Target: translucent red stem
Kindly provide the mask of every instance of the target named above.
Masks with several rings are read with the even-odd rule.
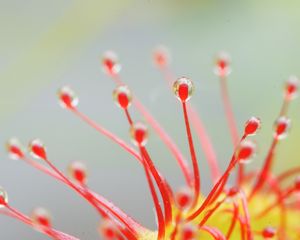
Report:
[[[47,235],[53,239],[64,240],[79,240],[79,239],[49,227],[40,226],[42,233],[43,233]],[[8,211],[10,212],[6,214],[20,221],[29,226],[34,227],[34,224],[30,218],[25,215],[9,205],[6,205],[6,209],[10,210]]]
[[[207,133],[202,120],[200,116],[192,105],[193,104],[187,103],[187,108],[190,114],[191,123],[195,129],[196,134],[199,140],[206,158],[208,162],[213,182],[216,182],[221,175],[221,172],[219,168],[216,153],[214,149],[210,139]],[[172,88],[172,85],[175,79],[174,75],[171,71],[167,66],[163,66],[165,67],[160,67],[160,69],[169,87]]]
[[[172,154],[177,161],[182,171],[186,181],[189,186],[192,186],[193,182],[191,175],[192,177],[192,175],[189,169],[187,162],[183,156],[179,149],[168,134],[166,132],[160,125],[157,120],[153,117],[143,104],[139,101],[137,97],[133,97],[133,104],[137,109],[144,117],[148,123],[156,132],[161,139],[165,144]],[[122,85],[124,84],[119,75],[117,75],[113,77],[114,82],[118,85]]]
[[[171,197],[169,194],[168,188],[165,184],[163,179],[161,177],[153,163],[153,162],[146,148],[141,146],[140,149],[142,157],[143,155],[144,162],[145,160],[147,165],[146,165],[149,169],[157,184],[159,190],[161,194],[164,206],[165,212],[166,225],[168,225],[172,220],[172,212]]]
[[[275,136],[270,147],[266,158],[262,169],[261,170],[259,174],[256,182],[249,196],[249,200],[251,200],[253,197],[264,185],[272,167],[274,156],[274,152],[278,143],[278,140]]]
[[[161,207],[160,206],[159,200],[156,193],[155,188],[152,181],[150,174],[149,165],[148,165],[141,148],[141,154],[143,157],[143,164],[146,176],[149,186],[154,204],[156,212],[158,223],[158,235],[157,239],[159,240],[163,240],[165,236],[165,223],[164,218]]]
[[[229,239],[230,239],[231,235],[232,234],[237,222],[237,220],[239,213],[239,208],[238,206],[234,201],[233,206],[233,214],[230,226],[226,235],[226,238]]]
[[[194,177],[194,200],[192,206],[193,207],[195,207],[197,204],[199,199],[200,191],[201,190],[200,187],[201,183],[200,176],[199,168],[193,141],[192,133],[191,132],[189,120],[187,111],[186,102],[182,102],[182,105],[184,118],[186,129],[186,130],[188,141],[190,152],[192,162]]]

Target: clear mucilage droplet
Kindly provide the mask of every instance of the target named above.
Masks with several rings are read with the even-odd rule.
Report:
[[[81,162],[77,161],[73,161],[75,162],[70,163],[67,170],[68,170],[68,174],[70,177],[70,178],[83,185],[85,185],[87,182],[87,169],[85,165]]]
[[[173,86],[173,90],[177,98],[182,102],[187,102],[191,97],[194,91],[194,86],[193,82],[189,78],[183,77],[181,77],[174,82]]]
[[[79,100],[74,91],[68,86],[63,86],[65,87],[60,88],[58,92],[58,96],[60,105],[62,108],[74,108],[78,106]]]
[[[249,140],[243,140],[240,144],[237,151],[237,158],[239,162],[245,164],[250,163],[255,155],[256,151],[256,145],[253,141]]]
[[[19,160],[23,158],[25,154],[24,153],[24,148],[21,144],[19,140],[15,138],[12,138],[8,140],[6,144],[6,147],[9,157],[14,160]]]
[[[128,87],[125,85],[120,85],[122,86],[118,86],[113,92],[113,98],[116,104],[121,108],[126,109],[131,105],[132,99],[132,94]]]
[[[291,120],[288,118],[284,116],[281,116],[275,121],[274,126],[274,137],[279,140],[281,140],[285,139],[288,135],[291,125]]]
[[[245,124],[244,131],[246,133],[244,134],[248,136],[255,135],[261,127],[261,120],[259,118],[255,117],[251,117]]]
[[[137,146],[145,146],[148,140],[148,127],[144,124],[140,122],[137,122],[133,124],[130,129],[130,134],[132,142]]]
[[[6,191],[0,186],[0,209],[5,207],[8,203],[8,195]]]
[[[112,51],[107,51],[106,53],[105,51],[102,61],[103,69],[106,74],[110,75],[114,75],[118,74],[121,70],[121,66],[118,59],[117,54]]]
[[[231,60],[229,55],[227,52],[223,51],[222,51],[218,53],[215,62],[214,72],[217,76],[222,77],[226,77],[231,73],[231,69],[230,64]]]
[[[47,159],[46,148],[43,143],[40,139],[33,139],[29,144],[29,150],[31,155],[35,158],[39,159],[43,159],[43,160]]]
[[[52,218],[48,210],[44,209],[45,208],[38,207],[33,210],[31,214],[31,218],[34,224],[36,224],[38,226],[47,227],[51,227],[52,223]]]

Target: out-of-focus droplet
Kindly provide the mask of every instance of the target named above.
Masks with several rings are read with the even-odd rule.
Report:
[[[181,238],[179,239],[186,240],[194,240],[197,234],[197,229],[194,225],[190,224],[184,224],[182,228],[181,230],[180,228],[180,234]]]
[[[271,238],[275,237],[276,233],[276,229],[272,227],[269,226],[269,227],[264,228],[262,232],[262,236],[266,239],[273,239]]]
[[[120,66],[119,61],[117,55],[112,51],[109,51],[105,52],[103,57],[102,62],[104,72],[108,74],[113,76],[119,73],[121,69],[121,64]]]
[[[131,92],[127,86],[123,85],[122,86],[118,86],[113,92],[113,98],[116,104],[120,107],[124,109],[127,109],[130,105],[132,101],[132,96]]]
[[[299,80],[296,76],[290,76],[288,80],[286,81],[284,94],[286,98],[286,99],[291,100],[297,97],[298,95],[298,90],[300,81]]]
[[[170,64],[171,58],[169,50],[164,46],[160,45],[161,46],[156,47],[153,52],[153,56],[154,62],[158,67],[162,68],[168,66]]]
[[[140,122],[137,122],[133,124],[130,129],[130,134],[132,141],[135,145],[140,147],[141,146],[145,146],[148,140],[148,129],[146,125]]]
[[[8,140],[6,144],[6,147],[9,157],[14,160],[18,160],[24,158],[24,148],[21,144],[19,140],[15,138],[12,138]]]
[[[181,77],[174,82],[173,86],[173,90],[176,96],[181,102],[185,102],[189,100],[190,99],[192,95],[194,90],[194,86],[192,80],[189,80],[191,79],[185,77]]]
[[[224,51],[220,51],[222,52],[219,52],[216,58],[215,63],[214,72],[217,76],[222,77],[227,77],[231,72],[230,61],[231,63],[230,57],[228,53]]]
[[[295,188],[297,192],[300,192],[300,176],[297,176],[295,180]]]
[[[85,185],[87,182],[87,169],[85,165],[81,162],[77,161],[75,161],[70,164],[69,163],[68,169],[68,173],[71,178],[77,182],[83,185]]]
[[[240,144],[237,151],[237,158],[240,163],[249,163],[253,158],[256,152],[256,145],[253,141],[247,140],[243,140]]]
[[[39,207],[34,209],[31,214],[31,218],[34,223],[35,224],[39,226],[46,227],[51,227],[52,223],[52,218],[50,214],[46,209],[42,208]]]
[[[291,125],[291,120],[288,118],[284,116],[280,116],[275,122],[274,127],[274,137],[279,140],[285,139],[288,135]]]
[[[259,118],[255,117],[251,117],[245,124],[245,128],[244,129],[245,135],[249,136],[250,135],[255,135],[257,133],[261,126],[261,120]]]
[[[0,209],[6,207],[6,206],[8,203],[8,195],[6,191],[0,186]]]
[[[60,102],[61,107],[70,109],[75,108],[76,108],[79,102],[79,100],[75,93],[70,87],[66,86],[60,88],[58,92],[59,104]]]
[[[187,187],[183,188],[182,188],[177,191],[175,195],[175,199],[178,207],[183,210],[188,209],[192,202],[193,198],[193,193],[190,188],[185,188]]]
[[[29,144],[29,148],[30,154],[34,157],[38,159],[42,159],[45,160],[47,159],[47,155],[45,146],[44,145],[40,139],[33,139]]]
[[[117,240],[119,235],[117,230],[115,226],[112,222],[108,220],[105,220],[100,223],[99,230],[100,235],[104,237],[104,239],[109,240]]]

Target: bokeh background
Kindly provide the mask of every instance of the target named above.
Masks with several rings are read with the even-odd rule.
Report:
[[[71,85],[80,97],[80,109],[112,131],[129,141],[127,124],[121,111],[114,105],[111,95],[114,85],[103,73],[100,66],[101,54],[110,48],[119,54],[123,66],[122,77],[168,131],[184,152],[188,153],[180,107],[151,61],[151,51],[158,44],[162,43],[169,47],[173,57],[172,68],[177,76],[185,75],[194,79],[196,91],[192,101],[201,114],[218,154],[223,169],[232,153],[232,148],[219,94],[218,82],[212,71],[214,54],[220,50],[227,50],[232,55],[233,71],[229,81],[230,91],[236,117],[241,130],[246,119],[253,115],[260,116],[263,122],[262,132],[256,137],[259,147],[258,156],[249,168],[259,167],[271,140],[273,119],[277,116],[282,99],[282,84],[290,74],[299,74],[300,38],[300,2],[296,0],[287,1],[257,0],[248,1],[188,0],[109,0],[63,0],[40,1],[36,0],[0,0],[0,142],[4,143],[10,136],[17,136],[26,144],[29,139],[40,137],[47,145],[50,159],[63,170],[72,159],[85,162],[89,169],[91,187],[112,201],[149,228],[155,228],[154,212],[142,169],[128,154],[84,124],[78,119],[60,108],[57,103],[56,92],[59,87],[66,84]],[[0,153],[0,184],[8,191],[11,204],[27,214],[36,206],[44,206],[53,213],[55,227],[85,240],[99,239],[96,229],[100,220],[92,208],[73,192],[54,180],[19,162],[8,160],[4,148]],[[280,144],[277,156],[276,171],[299,164],[300,106],[299,100],[292,104],[290,115],[293,119],[293,127],[289,138]],[[152,132],[149,143],[149,148],[156,164],[175,187],[181,186],[183,180],[176,164],[159,139]],[[0,215],[1,239],[21,239],[41,240],[47,238],[13,220]],[[208,190],[211,185],[200,147],[197,147],[203,173],[204,191]],[[140,118],[133,110],[134,117]]]

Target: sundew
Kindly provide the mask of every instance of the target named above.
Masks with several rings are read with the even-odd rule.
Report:
[[[299,82],[298,77],[292,76],[285,82],[283,102],[273,126],[273,134],[271,143],[262,166],[254,171],[247,171],[246,165],[251,163],[256,154],[257,145],[253,138],[258,132],[262,125],[260,118],[255,116],[250,117],[245,123],[243,132],[239,134],[228,94],[227,81],[231,72],[230,57],[223,51],[217,56],[213,70],[219,79],[225,114],[234,150],[223,173],[219,167],[215,151],[200,117],[190,102],[195,89],[193,81],[186,76],[175,78],[170,66],[170,55],[166,47],[157,47],[153,54],[154,62],[179,101],[190,154],[189,161],[183,156],[180,149],[142,103],[134,95],[122,79],[120,74],[121,68],[117,55],[111,51],[106,52],[102,60],[103,71],[115,82],[116,87],[113,91],[113,100],[124,114],[124,118],[128,123],[130,144],[123,140],[83,113],[78,107],[79,100],[74,91],[67,85],[58,90],[59,104],[98,132],[116,144],[135,159],[145,173],[145,179],[148,185],[154,208],[157,221],[157,230],[151,230],[143,226],[109,201],[89,188],[87,168],[82,162],[71,162],[65,174],[54,165],[43,142],[39,139],[30,140],[27,152],[18,139],[12,138],[7,142],[6,146],[10,159],[21,160],[72,189],[97,211],[102,219],[100,225],[95,227],[104,240],[182,240],[213,239],[217,240],[234,239],[248,240],[257,239],[268,239],[293,240],[300,239],[300,229],[298,224],[300,205],[299,197],[300,187],[300,166],[285,171],[276,176],[272,171],[279,142],[287,138],[291,125],[288,113],[290,102],[297,97]],[[52,225],[52,217],[46,209],[37,208],[27,216],[10,205],[6,191],[0,187],[0,213],[18,220],[53,239],[66,240],[76,240],[77,238],[54,229]],[[156,166],[146,146],[152,143],[149,134],[149,128],[158,135],[179,166],[185,180],[184,187],[177,189],[172,189],[169,183]],[[198,138],[211,173],[212,188],[206,196],[202,195],[201,185],[209,180],[201,178],[201,170],[198,164],[202,160],[197,157],[194,143],[193,134]],[[132,106],[138,110],[144,122],[134,120],[129,111]],[[229,184],[228,180],[235,170],[237,178]]]

